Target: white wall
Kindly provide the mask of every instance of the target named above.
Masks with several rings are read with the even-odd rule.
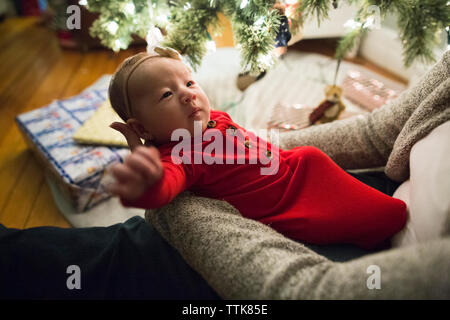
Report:
[[[412,86],[432,65],[427,65],[417,62],[413,63],[411,67],[407,68],[404,66],[402,53],[403,49],[399,35],[395,16],[387,16],[382,23],[380,29],[370,30],[361,42],[360,51],[361,56],[378,65],[409,81]],[[435,55],[437,61],[447,49],[446,33],[443,29],[441,42],[438,48],[435,49]]]

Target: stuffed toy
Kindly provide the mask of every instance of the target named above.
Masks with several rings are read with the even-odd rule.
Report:
[[[309,117],[311,125],[324,123],[331,122],[339,118],[340,114],[345,110],[345,106],[341,99],[342,94],[342,90],[339,86],[333,85],[327,85],[325,89],[325,98],[312,112]]]

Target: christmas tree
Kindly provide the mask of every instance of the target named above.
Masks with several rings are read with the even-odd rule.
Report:
[[[184,55],[194,69],[198,67],[212,42],[212,36],[220,34],[221,30],[217,13],[222,13],[230,19],[235,42],[241,53],[243,69],[258,73],[267,69],[273,64],[276,58],[273,51],[282,16],[279,10],[274,9],[274,5],[282,3],[286,8],[284,15],[288,18],[292,33],[296,31],[308,17],[314,15],[320,22],[328,18],[329,11],[339,6],[340,1],[335,0],[163,0],[81,0],[80,4],[85,4],[88,10],[99,13],[99,17],[91,28],[91,34],[101,39],[102,43],[115,51],[128,48],[134,34],[152,41],[155,36],[155,28],[162,30],[164,35],[162,45],[174,48]],[[450,23],[450,7],[447,0],[347,0],[346,3],[358,5],[359,9],[353,20],[349,21],[349,32],[340,40],[335,57],[340,60],[355,44],[362,35],[372,28],[376,19],[385,17],[388,12],[396,15],[403,48],[404,63],[408,67],[415,59],[427,62],[434,61],[433,49],[438,43],[440,34]]]

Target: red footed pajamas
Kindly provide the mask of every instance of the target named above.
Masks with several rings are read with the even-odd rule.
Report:
[[[163,207],[182,191],[188,189],[198,195],[227,201],[237,209],[244,216],[264,223],[290,238],[309,243],[322,245],[338,243],[354,244],[365,249],[374,248],[402,229],[406,222],[406,206],[403,201],[390,197],[358,180],[347,173],[319,149],[309,146],[297,147],[290,150],[282,150],[259,138],[238,125],[224,112],[211,110],[211,122],[203,134],[203,140],[192,138],[190,142],[190,150],[182,150],[176,157],[191,160],[176,165],[172,159],[172,150],[179,142],[171,142],[159,148],[163,165],[163,176],[161,180],[146,191],[144,195],[135,201],[130,202],[122,199],[124,205],[147,209]],[[202,159],[201,164],[194,160]]]

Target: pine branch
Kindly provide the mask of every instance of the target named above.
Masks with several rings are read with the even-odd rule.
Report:
[[[435,61],[433,50],[439,42],[439,34],[444,28],[450,24],[450,7],[447,0],[417,0],[413,1],[404,1],[396,4],[396,8],[398,12],[398,18],[397,22],[400,30],[400,37],[402,41],[405,66],[410,66],[415,60],[419,60],[425,63],[430,63]]]
[[[197,69],[206,53],[206,41],[211,40],[208,28],[213,32],[220,27],[217,15],[217,6],[211,6],[209,0],[206,4],[205,1],[189,1],[190,6],[187,6],[187,2],[182,2],[173,7],[171,11],[171,25],[163,45],[171,47],[175,49],[187,57],[188,61],[195,71]]]
[[[235,42],[239,44],[241,53],[241,65],[244,70],[249,70],[253,73],[259,73],[269,68],[274,62],[274,57],[269,54],[275,46],[275,38],[280,25],[280,16],[277,10],[271,10],[275,1],[254,0],[249,3],[245,9],[236,8],[231,17],[232,28]]]
[[[306,18],[312,15],[316,16],[318,25],[319,27],[322,20],[328,19],[329,15],[328,14],[331,7],[331,3],[333,3],[329,0],[302,0],[304,1],[300,1],[300,7],[299,5],[300,10],[305,18]]]
[[[276,10],[271,10],[276,0],[151,0],[152,10],[148,8],[148,0],[88,0],[88,10],[99,13],[99,17],[94,23],[90,30],[91,35],[100,39],[102,44],[116,51],[127,48],[132,39],[132,35],[136,34],[144,38],[152,25],[168,28],[164,44],[173,47],[185,55],[194,69],[199,66],[206,52],[206,43],[210,38],[210,34],[219,34],[221,29],[218,22],[217,13],[222,12],[231,20],[234,38],[241,52],[242,67],[257,73],[268,68],[274,61],[270,54],[273,48],[280,23],[280,16]],[[428,62],[433,61],[433,49],[438,42],[437,34],[450,24],[450,7],[447,0],[339,0],[360,7],[354,19],[360,25],[350,30],[340,41],[335,55],[339,60],[354,47],[356,41],[367,31],[368,21],[373,13],[373,6],[377,6],[382,18],[388,13],[394,13],[397,17],[403,48],[404,64],[409,67],[416,59]],[[298,0],[298,6],[291,20],[291,31],[295,32],[309,16],[316,16],[318,23],[329,17],[329,13],[332,8],[332,0]],[[159,21],[159,17],[166,18],[166,22]]]
[[[362,26],[360,27],[355,29],[351,31],[346,33],[339,41],[338,43],[338,47],[336,49],[335,58],[338,60],[342,60],[345,56],[348,53],[352,51],[359,39],[365,34],[366,30]]]

